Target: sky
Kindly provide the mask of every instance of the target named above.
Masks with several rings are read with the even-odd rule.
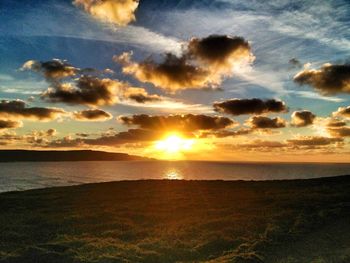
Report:
[[[38,149],[43,150],[92,149],[126,153],[162,159],[218,160],[225,161],[334,162],[350,162],[350,1],[342,0],[295,0],[249,1],[227,0],[157,0],[153,1],[115,0],[32,0],[25,1],[1,0],[0,8],[0,148],[5,149]]]

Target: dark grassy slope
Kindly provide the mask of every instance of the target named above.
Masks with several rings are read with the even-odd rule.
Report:
[[[151,159],[130,155],[123,153],[114,153],[98,151],[86,150],[64,151],[45,151],[23,150],[0,150],[0,162],[15,162],[28,161],[32,162],[63,161],[120,161],[143,160]]]
[[[0,194],[0,262],[197,262],[207,261],[216,262],[305,262],[350,263],[350,176],[310,180],[262,182],[185,181],[137,181],[95,184]]]

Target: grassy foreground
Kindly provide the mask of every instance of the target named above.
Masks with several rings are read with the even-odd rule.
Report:
[[[275,262],[340,263],[350,262],[350,176],[309,180],[259,182],[187,181],[139,181],[104,183],[0,194],[0,262],[138,262]]]

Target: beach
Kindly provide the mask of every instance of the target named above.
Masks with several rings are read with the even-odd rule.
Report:
[[[177,180],[146,180],[113,182],[2,193],[0,197],[0,262],[194,262],[336,262],[350,262],[350,191],[350,176],[341,176],[318,179],[267,181],[191,181]]]

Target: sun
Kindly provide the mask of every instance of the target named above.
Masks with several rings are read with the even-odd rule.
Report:
[[[173,134],[168,134],[164,139],[156,142],[154,147],[158,150],[168,154],[176,154],[182,152],[191,150],[193,146],[194,142],[194,140],[190,139],[186,139],[175,133],[171,133]]]

